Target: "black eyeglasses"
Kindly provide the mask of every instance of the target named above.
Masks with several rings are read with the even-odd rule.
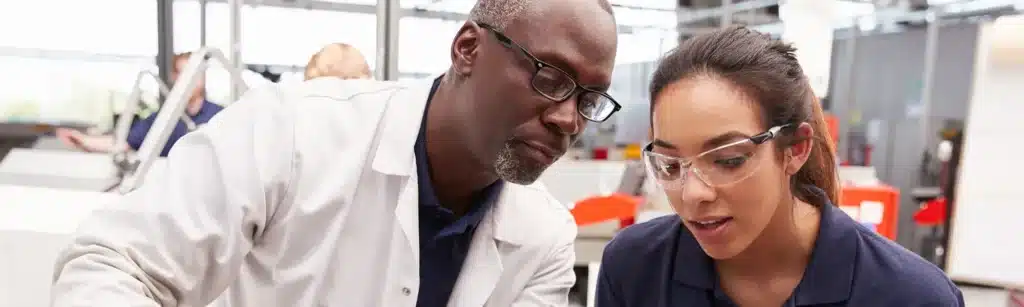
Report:
[[[528,51],[495,28],[487,24],[477,22],[480,27],[491,32],[502,45],[508,48],[518,50],[528,58],[533,64],[535,71],[531,81],[532,88],[541,95],[555,102],[563,102],[578,93],[577,104],[577,109],[580,115],[590,121],[597,122],[602,122],[621,109],[621,105],[605,92],[589,89],[580,85],[572,76],[563,70],[542,61]]]

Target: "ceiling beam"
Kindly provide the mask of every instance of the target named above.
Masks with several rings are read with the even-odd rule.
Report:
[[[349,3],[330,2],[319,0],[263,0],[257,1],[247,0],[245,5],[282,8],[319,10],[368,14],[376,14],[376,5]],[[413,8],[402,8],[400,11],[403,17],[409,17],[444,20],[461,22],[469,19],[469,15],[463,13],[442,11]],[[618,32],[623,33],[631,33],[636,30],[649,29],[663,29],[651,26],[632,26],[618,25]],[[207,2],[214,3],[227,3],[227,0],[207,0]],[[177,0],[180,1],[196,1],[194,0]]]
[[[746,0],[748,1],[737,2],[728,6],[720,6],[712,8],[696,9],[688,9],[682,8],[677,11],[677,20],[681,28],[686,26],[686,25],[712,18],[717,18],[729,13],[735,14],[746,11],[761,9],[780,4],[780,0]]]

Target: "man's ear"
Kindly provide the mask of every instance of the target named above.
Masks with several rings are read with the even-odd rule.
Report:
[[[814,131],[810,124],[806,123],[802,123],[795,129],[793,138],[798,141],[790,145],[785,151],[787,156],[785,168],[787,174],[792,175],[796,174],[802,167],[806,163],[815,144],[813,139]]]
[[[470,75],[473,67],[476,62],[482,40],[482,36],[485,30],[472,21],[467,21],[459,30],[451,46],[451,58],[453,71],[458,74],[464,76]]]

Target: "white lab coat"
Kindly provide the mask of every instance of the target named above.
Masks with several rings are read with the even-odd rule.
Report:
[[[419,287],[418,192],[414,147],[430,85],[368,81],[345,81],[327,78],[286,86],[278,85],[252,90],[202,128],[180,140],[168,158],[167,172],[148,182],[117,205],[100,210],[81,225],[71,246],[58,258],[53,289],[53,307],[86,306],[205,306],[223,293],[219,304],[235,307],[262,306],[291,306],[414,307]],[[540,186],[506,185],[493,208],[475,232],[470,249],[448,306],[566,306],[568,290],[575,283],[573,243],[577,229],[569,212]]]

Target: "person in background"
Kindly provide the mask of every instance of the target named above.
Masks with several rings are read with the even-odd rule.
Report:
[[[364,56],[359,50],[348,44],[342,43],[333,43],[325,46],[310,58],[305,70],[304,79],[308,80],[324,76],[328,76],[337,77],[343,79],[371,79],[372,77],[369,66]]]
[[[115,151],[115,140],[109,136],[89,135],[77,130],[69,129],[58,129],[56,133],[58,138],[73,147],[88,152],[110,152]],[[186,106],[185,112],[196,125],[202,125],[206,123],[215,115],[224,108],[205,99],[205,77],[200,77],[196,86],[189,95],[189,100]],[[133,121],[127,137],[127,146],[132,150],[139,150],[145,138],[153,124],[159,112],[154,112],[143,119]],[[190,131],[184,121],[178,120],[159,156],[165,157],[180,138]],[[172,83],[176,81],[187,64],[192,53],[188,52],[175,55],[171,76]]]
[[[476,307],[567,306],[569,289],[574,285],[576,223],[568,209],[535,181],[563,155],[589,122],[606,121],[622,107],[608,95],[617,49],[616,24],[611,3],[605,0],[480,0],[451,40],[448,71],[431,82],[348,81],[333,77],[252,89],[208,125],[184,137],[166,160],[168,171],[120,199],[118,205],[97,209],[80,225],[57,262],[51,294],[53,307],[90,306],[205,306],[218,297],[227,306]]]
[[[644,150],[644,158],[653,179],[664,189],[676,214],[623,229],[607,246],[604,252],[597,284],[596,304],[600,307],[684,306],[965,306],[961,292],[939,268],[859,224],[835,205],[840,193],[834,150],[820,106],[790,45],[743,27],[733,27],[688,39],[664,58],[651,79],[653,140]]]

